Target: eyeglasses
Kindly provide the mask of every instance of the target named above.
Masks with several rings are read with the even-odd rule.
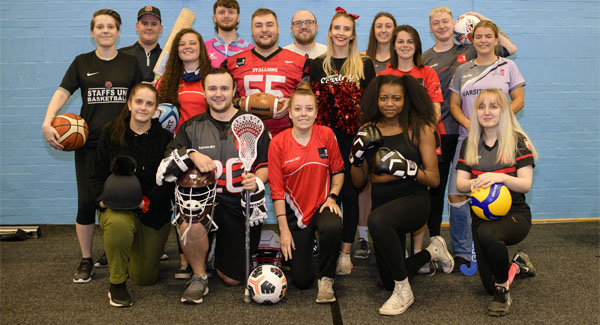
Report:
[[[315,22],[315,20],[300,20],[292,22],[293,27],[298,28],[302,27],[302,25],[305,25],[306,27],[310,27],[314,26]]]

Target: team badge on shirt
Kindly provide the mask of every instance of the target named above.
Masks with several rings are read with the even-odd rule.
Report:
[[[106,81],[105,84],[105,88],[110,89],[111,89],[113,85],[112,86],[112,82],[108,81]]]
[[[466,56],[464,53],[462,54],[457,55],[457,62],[460,63],[465,63],[466,61]]]
[[[328,155],[327,148],[323,147],[322,148],[318,148],[319,157],[322,159],[327,159],[328,157]]]
[[[242,58],[237,58],[236,62],[236,66],[239,67],[245,65],[245,62],[246,58],[244,57],[240,57]]]
[[[531,150],[532,148],[531,144],[529,140],[530,139],[524,139],[524,142],[527,149]]]

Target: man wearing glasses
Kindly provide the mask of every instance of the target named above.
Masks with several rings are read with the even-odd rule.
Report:
[[[285,47],[284,48],[302,55],[308,54],[309,58],[314,59],[327,51],[327,45],[315,42],[316,34],[318,30],[318,25],[315,17],[313,13],[307,10],[300,10],[293,15],[291,29],[295,39],[295,42]]]

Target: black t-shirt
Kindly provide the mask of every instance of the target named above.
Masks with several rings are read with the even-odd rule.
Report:
[[[149,53],[146,53],[145,49],[137,42],[132,45],[122,48],[117,51],[136,57],[141,71],[143,81],[151,82],[154,81],[155,77],[153,70],[157,62],[162,50],[158,43]]]
[[[94,51],[77,56],[73,61],[65,74],[60,86],[72,95],[77,89],[81,90],[82,105],[80,115],[87,122],[89,129],[89,135],[84,148],[91,149],[96,148],[103,126],[119,115],[127,100],[132,87],[141,81],[141,73],[135,58],[127,54],[119,53],[111,60],[101,60]]]

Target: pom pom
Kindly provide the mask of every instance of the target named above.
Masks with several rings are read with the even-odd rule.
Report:
[[[114,158],[111,164],[110,169],[113,174],[117,175],[130,176],[135,174],[136,168],[136,161],[130,156],[125,155],[121,155]]]

